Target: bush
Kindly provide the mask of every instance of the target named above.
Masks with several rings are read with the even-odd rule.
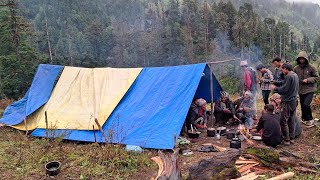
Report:
[[[238,92],[239,92],[240,82],[240,81],[239,77],[225,76],[227,77],[224,77],[219,81],[221,86],[222,86],[223,90],[229,92],[230,94],[234,94]]]

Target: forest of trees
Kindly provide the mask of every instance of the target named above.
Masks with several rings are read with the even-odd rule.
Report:
[[[320,9],[319,5],[301,4],[291,4],[281,0],[266,1],[262,0],[217,1],[213,0],[100,0],[88,1],[44,0],[0,0],[0,40],[0,97],[17,98],[24,94],[30,85],[35,69],[39,63],[56,64],[86,67],[143,67],[177,65],[237,58],[248,59],[253,63],[261,62],[266,63],[276,56],[291,61],[299,50],[305,50],[309,53],[320,54],[320,21]]]

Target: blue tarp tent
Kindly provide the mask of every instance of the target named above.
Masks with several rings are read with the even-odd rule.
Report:
[[[210,103],[210,74],[209,67],[205,64],[190,65],[166,67],[143,68],[140,74],[110,116],[102,128],[105,133],[108,142],[135,145],[147,148],[166,149],[172,149],[174,146],[174,135],[179,135],[191,103],[194,96],[204,98]],[[63,136],[65,139],[92,142],[106,142],[100,131],[88,130],[50,130],[49,136]],[[219,99],[219,93],[222,89],[215,77],[213,75],[214,100]],[[46,129],[37,129],[32,132],[32,136],[46,137]]]
[[[37,69],[35,76],[29,89],[23,98],[7,107],[4,112],[3,116],[0,120],[0,123],[3,123],[7,125],[16,125],[20,123],[29,115],[35,111],[43,105],[49,100],[50,96],[56,81],[60,73],[63,69],[63,66],[55,65],[50,65],[40,64]]]

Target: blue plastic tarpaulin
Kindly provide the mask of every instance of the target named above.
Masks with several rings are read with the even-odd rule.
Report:
[[[55,65],[50,65],[40,64],[37,69],[35,76],[29,89],[23,98],[15,102],[6,108],[0,121],[2,123],[9,125],[16,125],[20,123],[29,115],[35,111],[47,102],[50,97],[52,91],[59,73],[63,70],[63,66]]]
[[[62,136],[66,139],[73,140],[95,142],[105,142],[105,138],[108,142],[140,146],[145,148],[166,149],[172,149],[174,146],[174,135],[179,136],[181,130],[191,104],[193,98],[196,92],[204,97],[210,95],[210,90],[201,91],[198,86],[206,66],[206,64],[191,65],[167,67],[144,68],[126,94],[103,126],[104,137],[100,131],[80,130],[50,130],[49,134],[56,136]],[[37,129],[31,134],[34,136],[46,137],[46,129]],[[220,90],[214,94],[219,94]]]

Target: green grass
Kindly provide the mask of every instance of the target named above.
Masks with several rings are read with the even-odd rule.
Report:
[[[136,177],[141,177],[144,179],[149,179],[157,173],[157,165],[150,158],[156,155],[156,152],[148,151],[148,150],[143,153],[134,153],[126,152],[123,146],[115,145],[83,144],[77,144],[73,142],[54,142],[48,143],[48,141],[44,139],[30,138],[28,141],[25,135],[16,130],[7,127],[0,130],[0,177],[4,179],[41,179],[45,178],[45,164],[50,161],[59,161],[62,163],[61,172],[57,178],[60,179],[132,179]]]

